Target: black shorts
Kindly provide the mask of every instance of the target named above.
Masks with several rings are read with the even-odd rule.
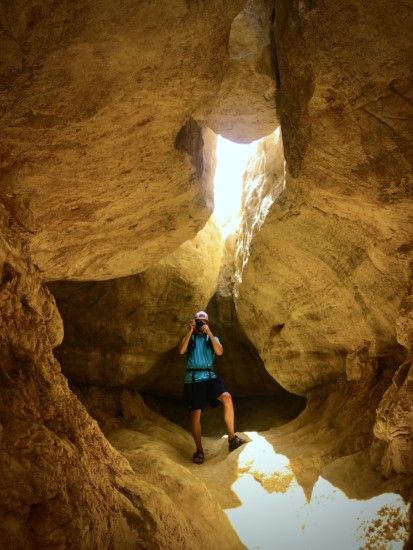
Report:
[[[213,379],[192,383],[188,383],[184,384],[184,396],[187,408],[190,411],[201,409],[205,409],[209,405],[212,407],[217,407],[221,402],[216,398],[223,393],[228,391],[222,379],[218,377]]]

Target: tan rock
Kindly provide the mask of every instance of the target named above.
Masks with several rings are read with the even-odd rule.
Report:
[[[253,237],[261,228],[274,201],[280,197],[285,187],[285,164],[281,132],[281,128],[277,127],[273,133],[258,142],[256,153],[250,160],[243,177],[242,212],[241,224],[234,243],[235,252],[231,251],[234,258],[233,275],[233,287],[230,292],[237,298],[239,291],[239,285],[242,280],[243,270],[249,259],[250,247]],[[225,291],[220,289],[221,294]]]
[[[99,282],[51,282],[50,287],[57,300],[66,328],[64,344],[57,354],[62,363],[64,372],[73,383],[114,386],[129,385],[139,388],[146,384],[145,375],[154,367],[165,352],[176,347],[180,334],[184,333],[191,317],[196,310],[206,306],[215,291],[220,268],[223,244],[218,229],[212,220],[205,227],[194,240],[186,242],[176,251],[145,272],[139,275]]]
[[[88,549],[93,548],[143,548],[154,549],[185,548],[212,547],[243,548],[225,515],[202,484],[184,468],[159,455],[156,448],[131,453],[131,459],[139,474],[135,473],[127,459],[111,446],[79,400],[71,391],[52,353],[52,345],[61,337],[61,323],[51,294],[42,287],[38,271],[24,258],[24,250],[18,246],[17,223],[0,210],[0,274],[0,381],[0,539],[2,548],[41,548],[52,547]],[[146,409],[125,396],[122,402],[127,417],[138,422],[148,422],[141,414]],[[197,512],[194,516],[188,493],[196,494]],[[182,493],[182,478],[187,478],[186,492]],[[183,497],[186,505],[177,507],[176,502]]]
[[[398,341],[408,348],[408,356],[406,360],[398,369],[394,376],[391,384],[384,395],[377,409],[376,421],[374,427],[374,433],[379,441],[373,444],[372,451],[372,460],[388,478],[395,474],[413,473],[413,401],[412,397],[413,389],[412,347],[413,339],[413,296],[410,288],[410,293],[405,297],[402,303],[400,316],[397,320],[397,335]]]
[[[79,395],[92,415],[98,419],[112,445],[126,457],[139,478],[152,487],[155,495],[162,494],[164,501],[158,513],[167,525],[176,520],[177,526],[175,546],[186,548],[244,548],[234,531],[219,504],[225,501],[238,502],[231,494],[230,485],[236,479],[237,469],[237,459],[235,455],[228,456],[227,441],[223,440],[214,441],[214,446],[219,452],[222,468],[217,470],[211,465],[203,472],[199,472],[199,465],[192,464],[193,440],[189,433],[154,412],[146,406],[140,395],[117,388],[113,389],[88,387],[80,390]]]
[[[77,399],[70,391],[51,350],[51,345],[60,339],[61,323],[50,293],[41,287],[38,273],[22,256],[22,249],[17,247],[18,239],[15,233],[6,240],[4,235],[11,232],[2,222],[1,251],[0,323],[1,385],[0,466],[2,473],[0,484],[0,538],[4,547],[41,548],[52,545],[83,548],[104,547],[108,543],[115,546],[142,542],[140,535],[129,527],[122,512],[129,513],[140,523],[138,509],[126,502],[116,487],[115,476],[125,476],[123,482],[127,484],[127,477],[132,472],[126,460],[107,443],[97,426]],[[112,518],[110,524],[104,518],[107,514]]]
[[[248,335],[258,350],[269,372],[288,390],[304,394],[311,388],[333,379],[346,370],[346,358],[367,345],[369,370],[377,360],[396,366],[398,362],[395,323],[407,282],[411,235],[410,164],[407,138],[409,99],[409,86],[405,78],[408,70],[407,48],[411,13],[404,2],[396,15],[391,3],[383,1],[372,7],[348,1],[338,9],[334,1],[319,7],[276,1],[275,29],[280,86],[278,92],[279,110],[289,174],[286,193],[278,204],[274,205],[261,230],[253,239],[249,263],[244,271],[237,310]],[[381,32],[386,20],[386,33]]]
[[[209,104],[218,91],[225,72],[228,39],[232,22],[245,3],[240,0],[194,3],[177,0],[164,4],[154,3],[138,6],[131,0],[91,3],[86,1],[53,5],[46,0],[33,6],[29,3],[4,6],[0,13],[2,28],[9,30],[0,34],[2,56],[1,73],[2,139],[1,150],[2,188],[33,213],[34,223],[30,227],[30,251],[46,279],[105,279],[137,273],[164,257],[202,228],[212,210],[213,145],[207,132],[190,119],[195,111],[207,118]]]
[[[266,0],[247,0],[244,9],[234,18],[231,28],[229,39],[229,57],[228,68],[219,91],[216,96],[212,114],[208,119],[208,123],[214,132],[237,142],[249,142],[272,133],[278,124],[276,117],[275,104],[274,50],[272,41],[271,18],[273,7],[273,2]]]
[[[288,189],[281,203],[274,205],[261,231],[253,241],[249,261],[244,271],[237,309],[248,335],[259,351],[269,372],[288,390],[303,394],[312,387],[329,380],[350,369],[346,357],[353,354],[357,348],[368,346],[370,362],[379,357],[391,358],[397,348],[395,329],[400,297],[406,284],[407,257],[399,251],[410,238],[406,225],[409,209],[407,205],[370,205],[310,188],[308,184],[306,189],[294,182],[295,189]]]
[[[252,233],[260,226],[272,201],[282,190],[284,179],[284,164],[280,131],[258,142],[257,153],[251,161],[244,182],[244,195],[249,207],[243,224],[250,232],[240,230],[240,238],[232,237],[223,245],[218,228],[211,219],[195,239],[184,244],[176,252],[143,273],[132,277],[103,282],[56,282],[49,285],[57,299],[66,327],[65,342],[57,352],[65,373],[74,384],[127,385],[147,392],[176,397],[181,396],[186,358],[177,354],[176,345],[186,330],[186,323],[196,309],[207,308],[211,318],[213,332],[218,335],[225,348],[224,356],[216,359],[217,372],[224,378],[230,391],[236,395],[273,395],[282,390],[266,371],[261,360],[237,319],[233,297],[234,287],[245,262]]]

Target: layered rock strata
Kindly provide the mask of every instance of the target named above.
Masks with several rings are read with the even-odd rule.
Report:
[[[152,2],[138,5],[129,0],[98,3],[84,0],[75,4],[68,2],[55,4],[45,0],[34,4],[27,2],[19,6],[3,4],[0,11],[2,63],[0,67],[2,120],[2,186],[24,210],[30,209],[31,220],[20,220],[30,231],[30,253],[46,279],[104,279],[137,273],[171,252],[200,229],[209,217],[212,207],[213,144],[209,132],[193,121],[195,110],[205,118],[210,111],[208,106],[218,91],[226,69],[228,40],[232,22],[245,3],[240,0],[194,3],[177,0],[163,4]]]
[[[158,470],[153,471],[153,454],[140,451],[138,464],[134,456],[134,466],[110,445],[78,399],[69,389],[67,381],[52,353],[52,348],[62,340],[62,324],[51,293],[42,286],[38,270],[27,261],[17,232],[9,227],[18,227],[1,202],[0,209],[1,240],[0,245],[0,356],[1,362],[0,423],[0,533],[1,547],[32,549],[54,547],[87,549],[92,548],[196,548],[200,544],[205,547],[242,547],[224,515],[203,485],[183,468],[179,469],[168,459],[158,460]],[[188,508],[176,507],[176,500],[182,498],[181,475],[188,480],[190,492],[197,495],[197,513],[195,518]],[[212,521],[216,529],[209,528]]]
[[[143,273],[130,277],[98,282],[50,282],[49,287],[56,297],[66,328],[64,345],[57,352],[65,373],[73,383],[80,385],[129,386],[142,389],[147,386],[147,374],[168,350],[176,347],[180,335],[185,332],[190,319],[196,310],[206,306],[216,289],[221,262],[223,244],[217,227],[211,219],[194,240],[186,242],[176,251]],[[172,366],[168,363],[164,367],[173,372]]]

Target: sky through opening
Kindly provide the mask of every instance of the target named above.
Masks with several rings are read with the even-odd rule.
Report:
[[[221,231],[223,240],[236,231],[240,223],[242,188],[243,175],[246,169],[249,159],[255,154],[258,142],[254,141],[248,144],[240,144],[233,142],[218,135],[217,138],[216,157],[217,161],[214,182],[214,200],[215,206],[213,216]]]

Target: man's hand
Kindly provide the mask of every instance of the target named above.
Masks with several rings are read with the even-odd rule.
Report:
[[[212,333],[208,324],[205,323],[202,327],[201,329],[202,333],[207,334],[211,336],[212,336]]]
[[[188,326],[188,331],[187,333],[182,339],[178,346],[178,350],[179,354],[183,355],[187,351],[189,342],[195,329],[196,324],[194,319],[191,319],[191,320]]]
[[[202,328],[201,329],[202,333],[207,334],[208,334],[211,340],[211,343],[216,355],[223,355],[223,348],[221,344],[217,341],[212,332],[208,324],[204,324]]]

